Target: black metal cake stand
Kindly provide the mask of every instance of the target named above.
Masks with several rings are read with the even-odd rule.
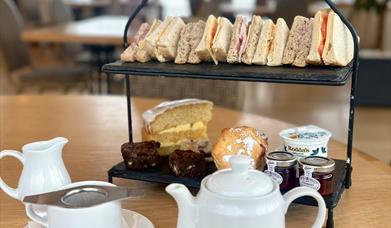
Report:
[[[315,85],[344,86],[351,75],[351,83],[348,131],[346,160],[336,160],[336,166],[334,180],[334,194],[324,197],[328,211],[327,227],[330,228],[334,227],[333,214],[333,210],[337,205],[345,188],[349,188],[352,183],[351,178],[352,166],[351,168],[352,156],[353,130],[354,122],[356,84],[358,75],[359,53],[358,36],[356,31],[352,25],[331,0],[324,0],[336,14],[338,14],[343,22],[352,34],[354,45],[354,56],[351,64],[345,67],[311,66],[304,68],[299,68],[287,66],[275,67],[238,65],[222,64],[216,65],[208,63],[193,65],[187,64],[183,65],[179,65],[172,63],[161,63],[152,61],[147,63],[126,63],[119,61],[113,63],[105,64],[101,70],[109,75],[120,74],[125,75],[127,101],[129,142],[133,142],[132,127],[131,104],[131,92],[130,77],[131,75],[143,77],[157,77],[162,76],[169,77],[217,80],[245,81],[258,82],[283,83]],[[189,178],[177,177],[171,174],[166,161],[159,167],[139,171],[127,170],[123,162],[112,167],[108,172],[108,178],[111,183],[114,177],[119,178],[147,181],[167,184],[175,182],[184,184],[190,187],[199,188],[202,177],[196,178]],[[124,47],[128,47],[128,30],[129,26],[138,13],[146,4],[149,0],[143,0],[131,15],[124,31]],[[311,198],[307,197],[303,197],[295,201],[297,203],[314,206],[318,204]],[[215,169],[212,163],[206,173],[212,173]]]

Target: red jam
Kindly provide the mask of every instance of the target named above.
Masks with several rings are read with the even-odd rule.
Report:
[[[310,187],[316,190],[323,196],[325,196],[333,194],[334,188],[334,175],[335,163],[332,159],[316,156],[310,156],[299,160],[300,170],[300,176],[299,181],[301,186],[305,186]]]
[[[270,176],[275,182],[279,183],[280,190],[287,191],[297,186],[297,161],[294,155],[291,153],[283,151],[277,151],[269,153],[266,157],[266,164],[264,172]]]

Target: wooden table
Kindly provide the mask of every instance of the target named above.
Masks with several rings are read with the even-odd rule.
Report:
[[[40,42],[57,43],[74,43],[90,45],[110,45],[119,46],[123,44],[123,33],[128,17],[124,16],[98,16],[93,18],[77,21],[73,21],[62,25],[58,25],[49,27],[29,29],[23,31],[21,36],[24,41],[32,43]]]
[[[128,19],[126,16],[99,16],[78,21],[73,21],[65,24],[48,27],[29,29],[24,30],[21,35],[23,40],[30,43],[37,43],[41,42],[48,43],[72,43],[88,45],[91,52],[96,60],[96,65],[93,61],[91,64],[97,67],[99,90],[100,94],[102,90],[102,80],[100,72],[102,64],[110,61],[108,56],[114,51],[114,47],[120,47],[123,43],[123,32]],[[111,84],[110,77],[106,77],[107,83],[108,92]],[[106,57],[102,59],[102,54]]]
[[[106,171],[121,160],[120,145],[127,140],[126,101],[124,97],[80,96],[0,96],[0,149],[20,149],[23,144],[39,140],[48,139],[57,136],[63,136],[68,138],[71,142],[64,147],[63,158],[73,181],[92,180],[107,180]],[[390,227],[391,221],[391,168],[382,162],[354,150],[353,155],[353,185],[351,189],[345,191],[339,204],[334,211],[335,227]],[[177,216],[177,208],[175,202],[164,190],[164,185],[134,181],[114,179],[116,185],[137,187],[146,191],[145,198],[141,199],[123,201],[123,207],[139,212],[150,218],[157,228],[171,228],[175,227]],[[214,107],[214,118],[209,125],[209,135],[213,143],[217,139],[222,128],[240,125],[250,125],[262,130],[269,136],[271,148],[280,146],[278,135],[279,130],[292,126],[287,123],[265,117]],[[0,227],[22,227],[27,221],[23,205],[0,192]],[[309,227],[316,215],[316,208],[300,205],[292,205],[286,217],[288,227]],[[139,140],[142,123],[140,115],[142,111],[158,103],[158,100],[136,98],[132,100],[133,110],[135,139]],[[21,167],[18,162],[10,158],[3,158],[0,165],[1,177],[12,186],[16,186]],[[329,145],[331,157],[341,159],[345,158],[345,145],[332,140]]]

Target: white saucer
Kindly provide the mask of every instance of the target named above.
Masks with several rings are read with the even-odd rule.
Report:
[[[151,221],[144,216],[136,212],[124,209],[122,209],[123,221],[123,228],[154,228],[154,226]],[[45,227],[32,221],[29,221],[27,225],[23,228],[45,228]]]

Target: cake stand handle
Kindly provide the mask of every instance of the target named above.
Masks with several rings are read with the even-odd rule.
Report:
[[[138,14],[144,7],[148,1],[149,0],[142,0],[142,1],[133,12],[130,16],[127,22],[125,27],[123,39],[124,43],[124,47],[125,49],[129,46],[128,41],[128,32],[130,25],[134,19]]]
[[[352,35],[354,45],[354,49],[352,75],[351,87],[350,100],[349,114],[348,133],[347,151],[346,168],[345,188],[349,188],[351,185],[351,173],[352,169],[351,166],[352,162],[353,130],[354,124],[355,104],[355,94],[356,90],[358,73],[359,59],[359,37],[357,32],[353,26],[349,21],[337,8],[335,4],[330,0],[324,0],[336,14],[340,17],[342,21],[348,28]]]

